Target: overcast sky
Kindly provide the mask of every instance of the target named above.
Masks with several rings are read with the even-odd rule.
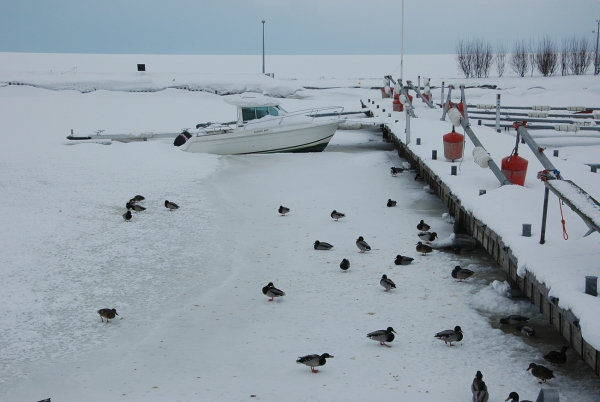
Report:
[[[0,52],[15,52],[162,54],[262,54],[262,27],[261,20],[265,19],[265,45],[267,54],[399,54],[401,47],[401,0],[104,0],[100,1],[76,0],[0,0]],[[454,53],[456,42],[461,39],[481,38],[493,44],[504,42],[509,48],[517,38],[529,39],[547,35],[558,40],[571,36],[586,37],[595,45],[596,19],[600,19],[600,0],[405,0],[405,54]]]

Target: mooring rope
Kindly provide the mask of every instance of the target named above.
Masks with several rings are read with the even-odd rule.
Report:
[[[563,236],[564,240],[568,240],[569,237],[567,232],[566,229],[566,222],[564,218],[562,207],[562,201],[559,197],[559,206],[561,214],[561,221],[563,233]]]

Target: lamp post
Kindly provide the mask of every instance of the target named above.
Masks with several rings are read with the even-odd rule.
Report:
[[[598,58],[598,51],[600,32],[600,20],[596,20],[597,25],[597,29],[595,32],[597,35],[596,48],[595,52],[594,67],[594,75],[596,75],[600,73],[600,62]]]
[[[262,61],[262,72],[264,75],[265,71],[265,51],[264,32],[264,28],[265,20],[262,20]]]

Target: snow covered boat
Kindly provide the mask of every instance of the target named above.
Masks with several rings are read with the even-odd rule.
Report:
[[[319,152],[325,149],[338,127],[344,121],[340,118],[343,111],[343,107],[330,107],[310,109],[289,113],[282,108],[277,100],[258,95],[251,97],[232,97],[224,100],[238,108],[238,117],[237,122],[224,124],[215,124],[197,125],[198,132],[181,145],[181,149],[188,152],[227,155],[258,153],[303,152]]]

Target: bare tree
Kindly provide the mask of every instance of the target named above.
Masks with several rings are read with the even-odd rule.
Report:
[[[590,43],[586,37],[582,37],[578,38],[574,37],[569,40],[570,50],[570,69],[573,75],[584,75],[592,62],[593,56],[591,49]]]
[[[528,47],[528,52],[529,64],[531,73],[531,77],[532,77],[536,66],[536,60],[535,53],[534,48],[535,50],[534,42],[533,38],[531,38]]]
[[[500,78],[504,73],[506,65],[506,48],[504,44],[498,44],[496,48],[495,60],[496,62],[496,69],[497,73]]]
[[[471,78],[473,75],[472,66],[470,60],[470,44],[464,40],[460,40],[456,46],[456,55],[455,55],[459,70],[465,75],[465,78]]]
[[[561,46],[560,55],[560,67],[562,76],[568,75],[571,69],[570,65],[571,61],[571,54],[570,39],[563,39]]]
[[[554,41],[547,36],[545,36],[538,40],[535,52],[531,52],[534,56],[535,68],[545,77],[554,75],[558,66],[558,52]]]
[[[527,43],[523,40],[516,40],[513,46],[513,51],[510,56],[509,61],[509,65],[513,71],[523,78],[529,69],[529,56],[528,47]]]

